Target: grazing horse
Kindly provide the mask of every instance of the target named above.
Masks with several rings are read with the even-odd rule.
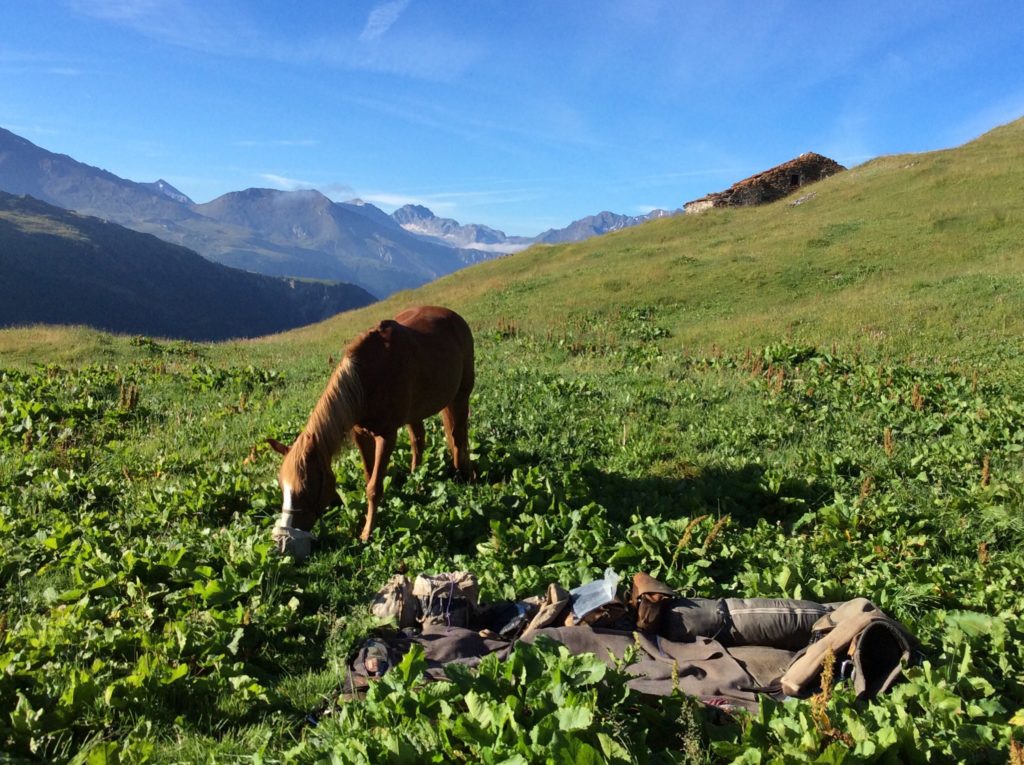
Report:
[[[341,504],[330,464],[350,432],[361,454],[366,480],[367,512],[360,539],[367,542],[373,529],[375,514],[381,500],[385,472],[401,426],[407,425],[412,447],[412,471],[420,464],[425,441],[424,418],[440,411],[453,463],[462,477],[469,479],[473,474],[469,455],[467,426],[470,394],[474,386],[474,348],[471,330],[462,317],[445,307],[428,306],[409,308],[360,335],[347,348],[301,434],[290,447],[269,438],[270,445],[285,457],[278,476],[283,495],[280,529],[298,529],[306,535],[328,506]]]

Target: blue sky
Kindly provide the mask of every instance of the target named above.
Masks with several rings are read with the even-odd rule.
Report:
[[[818,151],[850,166],[882,154],[952,147],[1024,114],[1024,2],[1007,2],[824,2],[569,1],[319,0],[8,0],[0,29],[0,125],[42,146],[140,182],[164,178],[199,202],[248,186],[319,189],[339,201],[359,196],[389,211],[406,202],[424,203],[438,214],[528,236],[604,209],[633,215],[656,207],[671,208],[806,151]]]

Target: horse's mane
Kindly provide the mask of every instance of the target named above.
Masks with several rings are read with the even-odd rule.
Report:
[[[352,355],[350,346],[341,362],[335,369],[328,384],[311,414],[304,429],[286,455],[281,468],[280,478],[297,492],[304,484],[311,457],[316,457],[319,462],[328,469],[332,459],[341,449],[363,405],[363,390],[359,379],[357,365]]]

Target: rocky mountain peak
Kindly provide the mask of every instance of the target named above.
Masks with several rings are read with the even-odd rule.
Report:
[[[194,204],[193,200],[165,180],[160,179],[155,182],[140,184],[143,186],[152,189],[177,202],[188,205]]]
[[[411,204],[407,204],[395,210],[392,214],[395,220],[402,224],[433,220],[438,218],[431,210],[421,205]]]

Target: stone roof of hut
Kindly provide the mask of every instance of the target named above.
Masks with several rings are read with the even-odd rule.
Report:
[[[723,206],[765,203],[781,197],[801,186],[811,183],[846,169],[846,168],[828,157],[814,152],[806,152],[793,159],[755,174],[735,183],[726,190],[712,193],[687,203],[684,208],[692,205],[697,209],[705,209],[709,206]],[[816,177],[804,177],[802,171],[815,167],[818,171]],[[795,185],[788,184],[788,179],[795,173],[801,174],[799,182]],[[759,193],[759,189],[765,190]]]
[[[762,181],[779,174],[787,174],[810,164],[836,165],[840,170],[845,168],[826,156],[813,152],[806,152],[793,159],[753,175],[737,182],[730,186],[729,190],[737,190],[757,184]]]

